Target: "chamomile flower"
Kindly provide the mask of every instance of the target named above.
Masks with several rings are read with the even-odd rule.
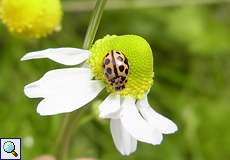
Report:
[[[4,24],[6,25],[10,32],[21,35],[33,38],[38,38],[46,36],[48,34],[52,33],[53,31],[60,30],[60,25],[62,17],[62,12],[60,0],[2,0],[1,5],[1,18]]]
[[[153,58],[151,49],[148,43],[142,38],[136,35],[108,36],[96,41],[90,50],[86,50],[74,48],[67,48],[47,49],[42,51],[32,52],[25,55],[22,60],[36,59],[41,58],[48,58],[56,62],[67,65],[77,65],[86,62],[84,67],[79,67],[60,69],[50,71],[44,75],[41,79],[26,86],[24,89],[26,95],[31,98],[44,98],[38,105],[37,112],[42,115],[50,115],[74,111],[79,108],[84,106],[91,101],[96,98],[99,93],[105,88],[109,94],[105,100],[100,104],[99,109],[100,117],[110,119],[110,126],[112,135],[116,148],[124,155],[128,155],[135,151],[137,147],[137,141],[145,142],[155,145],[160,144],[162,140],[162,134],[168,134],[173,133],[177,130],[177,126],[170,120],[156,112],[152,108],[149,104],[147,99],[147,95],[153,83]]]

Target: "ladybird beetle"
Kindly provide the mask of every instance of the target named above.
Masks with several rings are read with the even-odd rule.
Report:
[[[125,56],[125,55],[118,51],[112,50],[110,51],[112,52],[107,53],[103,61],[103,69],[106,80],[116,91],[120,91],[124,89],[126,84],[128,80],[129,68],[128,60]]]

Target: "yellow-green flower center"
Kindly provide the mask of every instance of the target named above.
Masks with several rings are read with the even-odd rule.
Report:
[[[108,91],[119,94],[123,96],[127,96],[128,95],[138,99],[142,98],[145,92],[146,92],[150,89],[153,82],[153,58],[152,51],[149,45],[146,40],[141,37],[134,35],[114,36],[116,35],[110,36],[109,35],[97,41],[96,41],[90,50],[91,54],[89,60],[89,64],[95,77],[95,79],[102,80],[105,84]],[[121,57],[123,61],[117,62],[113,59],[119,57],[118,53],[120,53]],[[114,61],[106,66],[105,63],[106,58]],[[111,80],[115,77],[116,82],[113,83],[115,84],[111,84]],[[119,66],[124,65],[124,71],[123,68],[119,71]],[[109,71],[110,74],[107,73],[108,65],[110,69],[111,67],[111,72]],[[120,76],[127,78],[123,81],[119,81],[121,80]],[[128,64],[124,63],[125,58],[127,58]],[[127,76],[125,73],[125,69],[129,69],[128,70]],[[117,69],[116,74],[114,69]]]

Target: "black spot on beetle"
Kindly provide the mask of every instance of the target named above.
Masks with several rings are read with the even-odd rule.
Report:
[[[120,56],[118,56],[117,59],[118,60],[122,62],[123,60],[124,59]]]
[[[122,89],[121,86],[117,86],[116,88],[115,86],[115,90],[121,90]]]
[[[113,83],[115,83],[115,78],[114,78],[110,81]]]
[[[112,69],[108,67],[106,70],[106,71],[108,74],[112,74]]]
[[[129,59],[125,58],[124,62],[127,66],[128,64],[128,60]]]
[[[124,71],[124,67],[125,66],[121,65],[119,67],[120,72],[123,72]]]
[[[127,78],[123,76],[120,76],[120,79],[123,81]]]
[[[125,74],[128,75],[128,69],[125,69]]]
[[[106,58],[104,64],[107,65],[110,63],[110,59],[107,58],[107,60]]]

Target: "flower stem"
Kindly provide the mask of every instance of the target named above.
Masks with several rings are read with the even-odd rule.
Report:
[[[95,37],[97,31],[99,26],[100,22],[103,12],[105,5],[107,0],[97,0],[95,8],[93,12],[93,14],[90,21],[87,31],[83,46],[84,49],[89,49],[91,46]]]
[[[76,127],[77,128],[75,123],[79,120],[84,110],[85,109],[80,109],[80,110],[70,113],[66,114],[63,121],[62,127],[60,130],[60,131],[57,142],[57,146],[56,155],[55,155],[57,160],[68,160],[69,148],[73,133],[76,131]],[[88,27],[83,46],[84,49],[89,49],[93,42],[100,23],[101,18],[103,13],[104,8],[107,0],[97,0],[90,22]]]

